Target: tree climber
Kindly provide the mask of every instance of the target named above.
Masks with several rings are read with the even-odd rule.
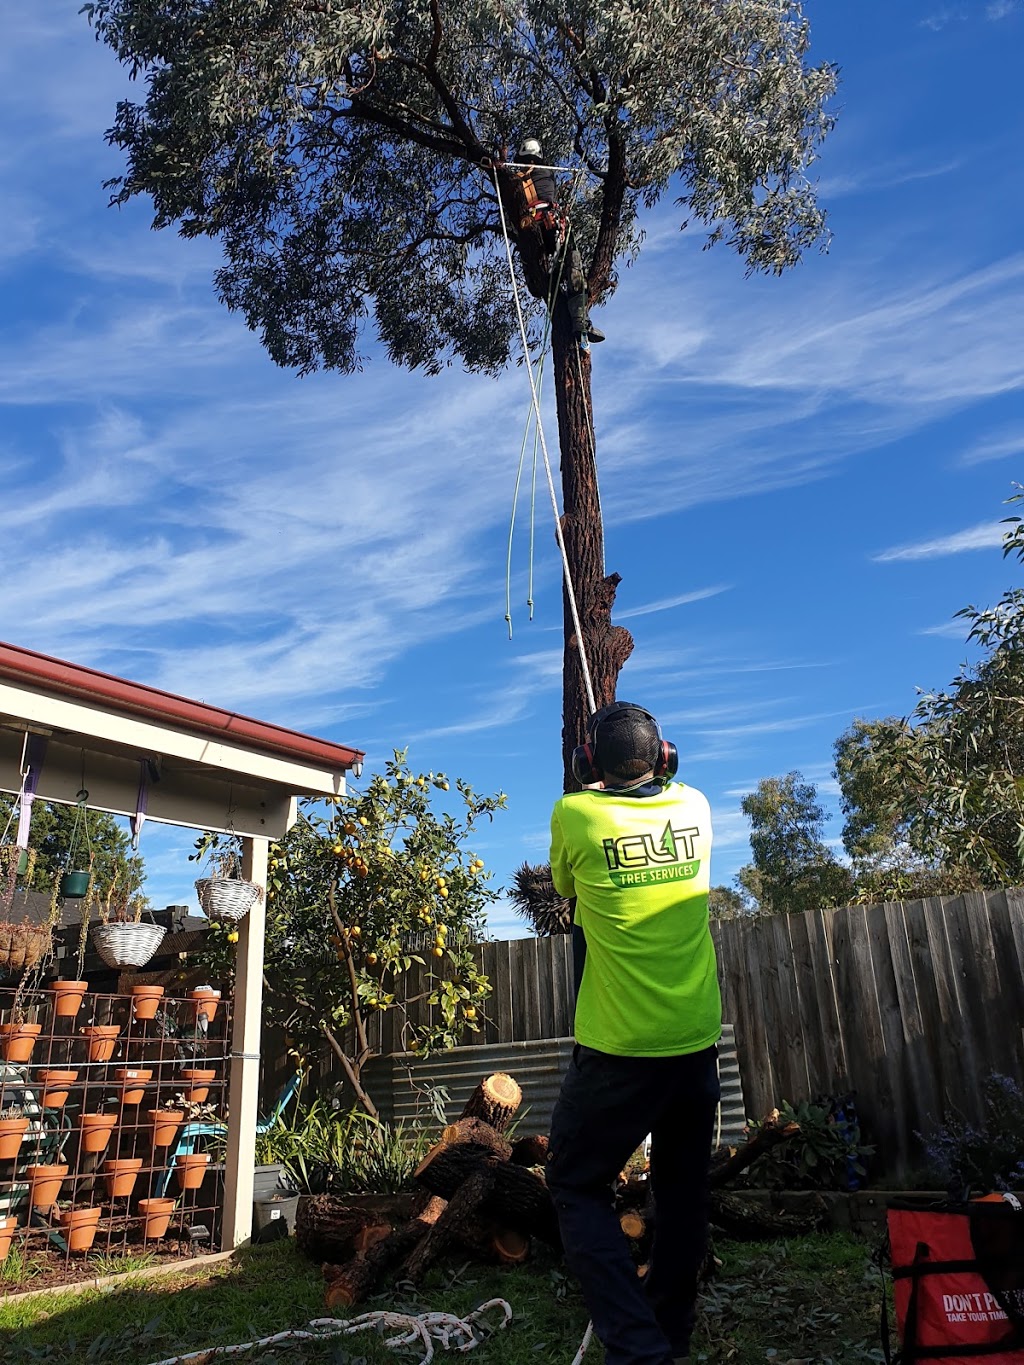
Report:
[[[568,1264],[578,1278],[608,1365],[676,1365],[688,1355],[700,1269],[707,1246],[709,1162],[716,1109],[720,1098],[716,1045],[721,1033],[721,1002],[708,914],[709,866],[712,836],[709,804],[701,792],[673,780],[678,759],[649,712],[630,703],[613,702],[590,717],[588,742],[573,752],[573,774],[586,789],[564,795],[552,814],[551,873],[558,894],[576,898],[576,918],[585,935],[587,951],[575,1017],[576,1045],[552,1119],[546,1178],[557,1212]],[[649,1133],[651,1137],[651,1178],[656,1228],[648,1275],[640,1281],[612,1202],[617,1176]]]
[[[521,224],[522,229],[532,225],[539,228],[549,262],[549,276],[561,279],[560,288],[564,295],[574,335],[580,350],[587,351],[591,342],[602,342],[606,337],[590,320],[588,312],[587,285],[581,257],[568,217],[558,205],[556,181],[552,169],[541,164],[542,150],[538,139],[526,139],[519,150],[520,177],[528,211]]]

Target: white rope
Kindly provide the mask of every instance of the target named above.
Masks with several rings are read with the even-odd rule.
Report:
[[[543,425],[536,383],[530,357],[528,337],[517,284],[511,246],[497,172],[492,170],[514,297],[536,422],[555,522],[556,539],[561,553],[566,590],[580,657],[582,671],[590,713],[595,712],[597,708],[587,659],[577,605],[559,513],[550,460]]]
[[[593,1335],[593,1323],[589,1321],[586,1330],[576,1355],[573,1360],[572,1365],[581,1365],[588,1348],[591,1343]]]
[[[424,1313],[416,1316],[386,1311],[372,1311],[349,1320],[326,1318],[311,1320],[305,1329],[288,1330],[257,1340],[234,1345],[206,1348],[164,1359],[152,1365],[186,1365],[190,1362],[205,1363],[219,1357],[235,1356],[254,1350],[291,1342],[320,1341],[376,1328],[397,1329],[396,1334],[385,1339],[384,1344],[388,1349],[399,1350],[418,1343],[425,1349],[418,1365],[429,1365],[435,1354],[435,1341],[445,1350],[469,1352],[479,1345],[484,1336],[473,1326],[491,1308],[501,1308],[503,1320],[492,1330],[501,1331],[510,1324],[513,1314],[510,1306],[504,1299],[487,1300],[463,1318],[443,1312]]]

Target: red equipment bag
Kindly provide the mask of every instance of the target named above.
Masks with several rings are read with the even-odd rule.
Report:
[[[980,1358],[994,1365],[1024,1365],[1024,1210],[1015,1196],[996,1197],[964,1204],[893,1201],[887,1211],[897,1325],[902,1347],[898,1359],[906,1363],[936,1359],[948,1365],[974,1365]]]

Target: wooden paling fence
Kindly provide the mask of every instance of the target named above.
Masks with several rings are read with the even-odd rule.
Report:
[[[982,1110],[982,1085],[989,1074],[999,1073],[1024,1082],[1024,891],[1014,890],[715,923],[725,1015],[734,1022],[747,1108],[757,1114],[783,1098],[792,1100],[855,1089],[859,1111],[878,1148],[878,1167],[896,1175],[922,1165],[918,1133],[928,1134],[951,1108],[977,1120]]]
[[[865,1128],[878,1148],[878,1169],[897,1176],[922,1164],[917,1133],[927,1133],[954,1107],[973,1119],[981,1114],[983,1080],[994,1071],[1024,1081],[1024,889],[947,898],[713,922],[726,1018],[734,1027],[747,1114],[760,1117],[785,1098],[793,1102],[854,1089]],[[505,1044],[563,1038],[572,1034],[572,952],[568,937],[480,943],[472,951],[493,985],[477,1032],[464,1035],[461,1045]],[[383,1055],[404,1050],[399,1012],[392,1011],[374,1021],[371,1042]],[[417,968],[406,977],[406,997],[412,999],[429,987]],[[427,1023],[430,1008],[423,999],[409,1007],[410,1023]]]

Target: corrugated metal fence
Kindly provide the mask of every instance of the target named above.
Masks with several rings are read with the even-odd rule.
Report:
[[[567,1037],[456,1048],[421,1062],[411,1054],[394,1054],[374,1060],[365,1070],[367,1089],[383,1117],[391,1122],[412,1123],[431,1119],[430,1091],[437,1088],[446,1092],[445,1114],[449,1122],[458,1116],[476,1083],[490,1072],[503,1071],[513,1075],[523,1090],[524,1102],[517,1131],[522,1135],[547,1133],[562,1076],[570,1063],[574,1041]],[[741,1140],[745,1119],[740,1072],[732,1025],[725,1025],[719,1049],[719,1067],[722,1089],[720,1142],[731,1145]]]

